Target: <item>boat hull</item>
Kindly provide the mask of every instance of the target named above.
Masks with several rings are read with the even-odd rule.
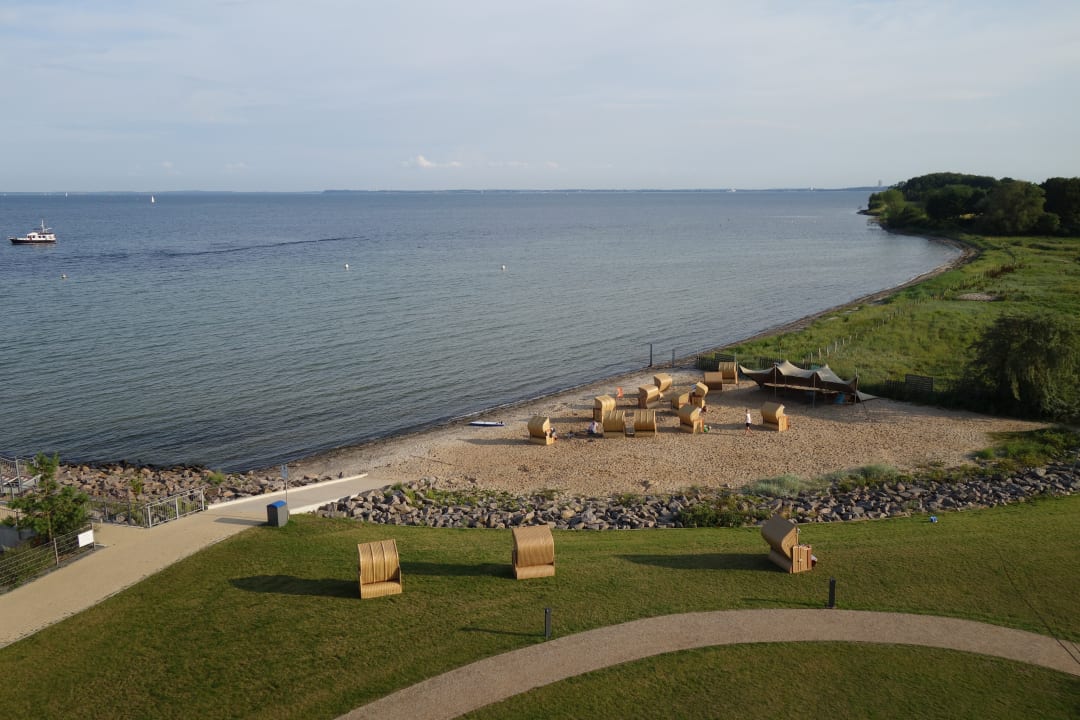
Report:
[[[56,242],[55,238],[50,239],[28,238],[21,238],[13,237],[9,239],[12,244],[19,245],[34,245],[55,244]]]

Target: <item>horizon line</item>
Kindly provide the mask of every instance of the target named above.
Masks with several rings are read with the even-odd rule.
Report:
[[[369,189],[327,188],[316,190],[214,190],[192,189],[160,190],[54,190],[42,191],[0,190],[0,196],[13,195],[87,195],[218,194],[307,194],[348,193],[362,194],[395,193],[437,194],[528,193],[542,194],[565,193],[709,193],[821,191],[828,192],[863,190],[883,190],[893,186],[860,186],[830,187],[806,186],[747,188],[728,187],[722,188],[567,188],[454,188],[432,189],[399,189],[391,188]]]

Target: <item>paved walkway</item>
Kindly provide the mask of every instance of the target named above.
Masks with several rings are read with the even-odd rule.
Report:
[[[95,524],[95,542],[102,546],[93,553],[25,585],[0,595],[0,648],[93,605],[205,547],[250,527],[266,523],[266,505],[285,497],[286,491],[273,493],[209,506],[207,510],[150,529],[107,524]],[[368,479],[366,474],[290,489],[287,494],[290,513],[308,512],[328,502],[380,486],[384,483]]]
[[[1063,643],[1046,636],[972,621],[934,616],[838,610],[789,610],[779,609],[707,612],[649,618],[572,635],[478,661],[404,689],[341,716],[339,720],[377,719],[382,720],[433,720],[450,719],[538,687],[609,666],[664,653],[708,646],[743,643],[833,641],[917,645],[983,654],[1033,664],[1080,676],[1080,650],[1075,643]]]

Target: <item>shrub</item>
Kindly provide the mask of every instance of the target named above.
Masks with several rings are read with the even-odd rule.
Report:
[[[748,495],[755,495],[776,498],[788,498],[797,496],[800,492],[820,489],[824,483],[820,481],[807,480],[794,475],[783,475],[777,477],[760,479],[744,487],[743,492]]]

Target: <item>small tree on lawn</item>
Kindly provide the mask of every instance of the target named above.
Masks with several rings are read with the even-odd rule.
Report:
[[[18,524],[33,529],[38,536],[48,539],[74,531],[86,524],[89,514],[89,497],[71,486],[61,486],[55,477],[60,463],[58,454],[50,456],[40,453],[28,465],[32,473],[38,476],[37,489],[10,502],[10,507],[18,511],[23,515]]]

